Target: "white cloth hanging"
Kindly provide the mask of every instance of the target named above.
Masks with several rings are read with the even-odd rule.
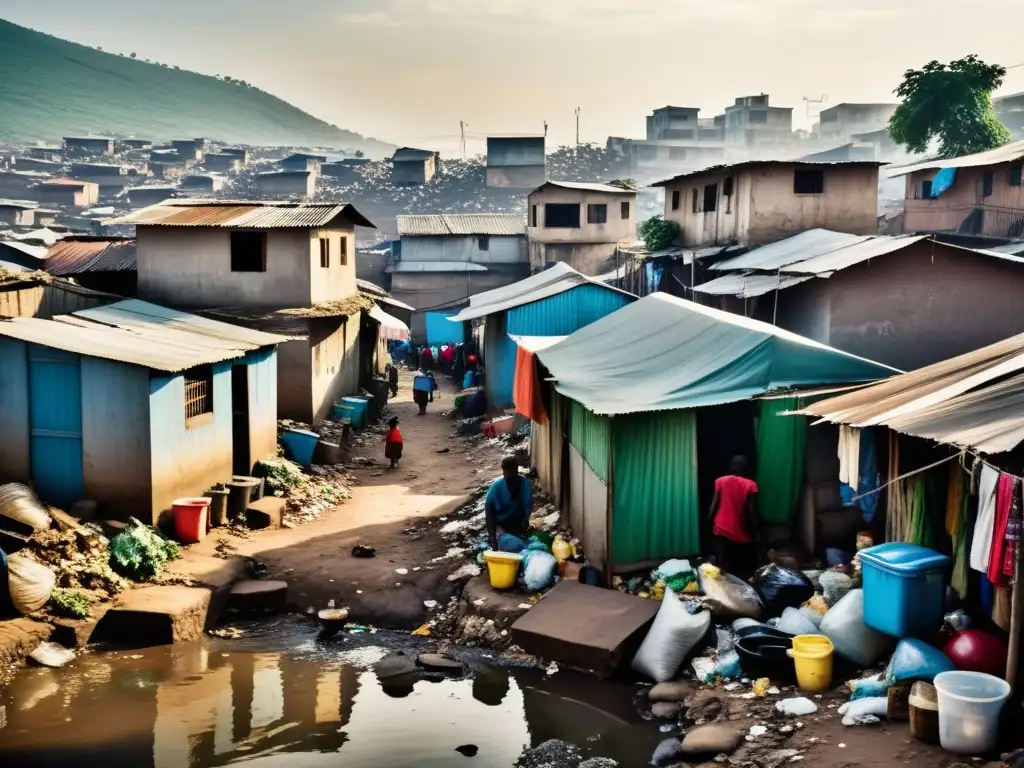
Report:
[[[995,524],[996,510],[996,492],[1000,475],[999,471],[987,464],[983,464],[980,475],[978,498],[978,512],[970,552],[969,562],[972,569],[987,574]]]
[[[838,455],[839,459],[839,481],[848,484],[855,492],[858,488],[859,478],[859,454],[861,434],[861,429],[840,425],[839,430]]]

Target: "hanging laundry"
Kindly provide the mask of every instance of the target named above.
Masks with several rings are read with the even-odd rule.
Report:
[[[996,491],[999,480],[999,471],[987,464],[983,464],[980,475],[978,497],[978,510],[970,553],[970,565],[972,569],[986,574],[988,570],[996,513]]]
[[[949,582],[962,600],[966,598],[968,587],[966,533],[966,524],[968,505],[965,490],[965,473],[959,465],[955,463],[950,466],[949,481],[947,492],[946,532],[952,538],[954,563]]]
[[[923,476],[919,474],[908,479],[908,502],[907,507],[910,511],[910,530],[906,540],[911,543],[930,548],[934,548],[934,541],[930,522],[927,515],[925,482]]]
[[[857,491],[859,486],[858,479],[859,472],[860,430],[840,424],[839,431],[838,454],[840,464],[839,473],[839,480]]]
[[[1010,513],[1017,490],[1018,479],[1008,474],[1000,474],[996,495],[995,523],[992,532],[992,538],[990,555],[987,573],[989,581],[998,585],[1003,581],[1003,566],[1007,545],[1006,536]]]
[[[859,487],[855,488],[844,482],[840,482],[840,495],[844,506],[852,506],[856,504],[862,510],[864,521],[869,523],[875,518],[880,493],[874,493],[882,484],[881,475],[878,471],[874,432],[870,429],[855,430],[860,433],[859,446],[859,462],[857,482]]]
[[[1015,488],[1011,500],[1011,505],[1005,532],[1005,549],[1002,572],[1012,583],[1018,547],[1020,546],[1022,523],[1022,513],[1019,481],[1015,479]]]
[[[995,587],[995,593],[994,604],[991,616],[993,622],[1002,630],[1008,632],[1010,628],[1010,624],[1012,611],[1012,603],[1011,588],[1007,585],[999,585]]]
[[[930,197],[934,199],[939,197],[953,185],[956,177],[956,168],[944,168],[938,172],[932,181],[931,188]]]

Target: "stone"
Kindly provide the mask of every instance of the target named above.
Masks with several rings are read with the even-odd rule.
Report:
[[[685,700],[686,709],[686,718],[693,722],[717,720],[721,715],[729,713],[729,701],[719,693],[712,691],[699,691]]]
[[[244,580],[236,583],[231,589],[228,604],[228,609],[246,612],[282,611],[286,608],[288,585],[287,581],[267,580]]]
[[[579,768],[583,753],[577,747],[557,739],[551,739],[523,753],[515,764],[516,768],[575,768]]]
[[[684,702],[696,689],[695,685],[687,681],[660,682],[648,690],[648,698],[654,702]]]
[[[681,746],[682,753],[688,757],[705,755],[730,754],[736,750],[744,740],[744,733],[731,725],[714,723],[694,727],[688,730],[682,739]]]
[[[418,666],[435,671],[461,673],[463,669],[462,663],[456,660],[448,658],[440,654],[432,653],[420,654],[417,660]]]
[[[651,708],[652,715],[656,718],[674,718],[679,715],[682,706],[680,702],[674,701],[660,701],[654,703]]]
[[[579,768],[616,768],[620,765],[618,762],[612,759],[603,757],[593,757],[586,760],[580,764]]]
[[[470,745],[462,745],[454,749],[461,754],[466,757],[474,757],[478,753],[479,749],[476,745],[468,744]]]
[[[193,641],[201,637],[205,629],[211,598],[211,591],[206,588],[175,585],[156,585],[130,590],[119,597],[97,626],[92,638],[99,642],[109,642],[130,647],[140,647]]]
[[[272,496],[266,496],[250,503],[246,511],[246,523],[249,528],[254,530],[271,528],[275,529],[280,528],[287,502],[285,499]]]
[[[418,674],[418,668],[413,660],[402,654],[392,653],[379,661],[374,667],[374,671],[379,680],[385,680],[409,674]]]
[[[74,652],[57,643],[51,642],[43,642],[33,651],[28,655],[30,659],[41,666],[57,668],[62,667],[74,660],[75,656]]]
[[[667,738],[661,742],[655,750],[651,759],[651,763],[656,766],[669,766],[684,760],[684,753],[682,752],[681,743],[678,738]]]

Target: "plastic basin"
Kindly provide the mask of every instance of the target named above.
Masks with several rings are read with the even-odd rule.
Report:
[[[508,589],[514,586],[522,558],[521,554],[490,551],[486,551],[483,556],[487,566],[491,587],[495,589]]]
[[[858,554],[863,567],[864,621],[869,628],[900,638],[926,635],[939,629],[942,623],[947,571],[951,562],[948,557],[927,548],[900,542],[891,542],[863,550]]]
[[[815,692],[825,691],[830,687],[832,679],[834,648],[832,642],[823,635],[808,634],[794,636],[792,649],[787,654],[794,659],[798,687],[804,691]]]
[[[280,440],[286,452],[291,459],[304,466],[309,466],[312,462],[314,451],[319,438],[317,434],[306,430],[288,429],[282,433]]]
[[[1002,679],[985,673],[966,671],[950,671],[936,675],[934,685],[938,694],[939,716],[939,737],[942,748],[948,751],[963,754],[979,755],[989,751],[996,745],[1001,711],[1011,692],[1010,685]]]
[[[175,535],[180,542],[186,544],[198,543],[205,537],[207,528],[207,517],[210,504],[212,500],[208,497],[178,499],[172,502],[172,512]]]
[[[345,397],[338,403],[350,409],[346,415],[350,420],[350,424],[353,429],[361,429],[365,425],[367,416],[367,407],[368,403],[366,399],[355,397]]]

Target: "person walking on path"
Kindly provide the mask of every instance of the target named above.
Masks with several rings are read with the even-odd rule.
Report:
[[[397,397],[398,391],[399,370],[395,364],[391,364],[388,369],[388,375],[389,387],[392,397]]]
[[[532,506],[532,487],[529,479],[520,475],[517,460],[514,456],[506,456],[501,463],[502,477],[492,483],[485,497],[485,513],[489,545],[492,551],[521,552],[525,547]]]
[[[402,456],[403,452],[403,439],[400,431],[398,427],[399,421],[398,417],[392,417],[388,422],[388,429],[385,440],[385,458],[390,459],[390,468],[395,468]]]
[[[730,462],[730,474],[717,478],[709,518],[713,525],[716,564],[725,571],[745,580],[752,574],[756,566],[756,548],[753,541],[757,530],[755,502],[758,489],[756,483],[747,477],[747,457],[734,455]]]

